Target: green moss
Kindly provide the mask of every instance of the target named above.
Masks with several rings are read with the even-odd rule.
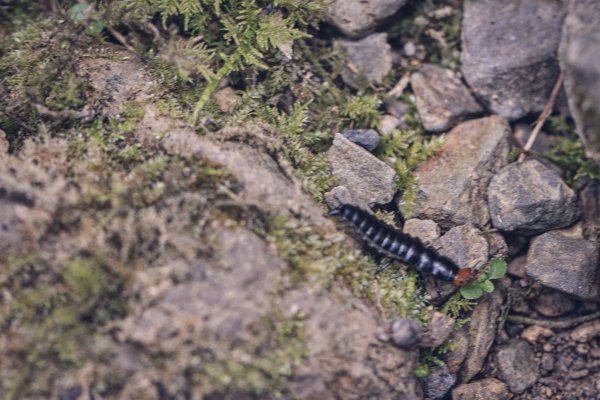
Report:
[[[0,96],[0,128],[6,131],[13,152],[20,147],[26,137],[38,134],[38,126],[42,125],[51,131],[70,127],[78,123],[80,117],[85,114],[84,108],[89,90],[86,79],[78,74],[76,63],[80,44],[68,26],[59,28],[54,20],[25,20],[14,32],[0,38],[0,79],[3,83],[3,88],[11,95]]]
[[[10,292],[14,299],[1,321],[3,328],[18,332],[29,332],[22,336],[12,349],[7,351],[8,356],[5,363],[24,372],[11,385],[7,398],[18,398],[26,385],[31,384],[33,389],[42,391],[50,384],[45,379],[50,377],[53,371],[80,365],[91,344],[90,337],[107,321],[122,318],[127,312],[125,299],[121,295],[126,279],[102,259],[91,255],[83,255],[72,259],[59,268],[55,268],[38,257],[30,257],[9,262],[7,269],[8,274],[7,281],[11,285],[3,287]]]
[[[199,384],[197,396],[205,395],[209,393],[233,393],[238,392],[251,393],[257,396],[263,396],[267,395],[280,396],[285,393],[287,381],[292,375],[293,371],[308,355],[305,339],[304,324],[300,317],[284,318],[275,311],[272,316],[264,319],[260,326],[255,327],[258,336],[263,336],[263,342],[260,349],[252,350],[252,346],[248,344],[234,352],[234,357],[228,349],[221,349],[222,344],[214,343],[209,347],[215,352],[212,359],[201,363],[192,373],[192,381]],[[264,341],[265,333],[268,338]]]
[[[600,179],[600,168],[591,160],[586,156],[584,146],[578,138],[561,138],[556,146],[553,147],[548,159],[557,164],[562,168],[565,174],[565,180],[568,185],[575,189],[577,179],[583,177],[588,177],[592,179]]]
[[[379,274],[375,274],[379,268],[373,260],[347,242],[332,243],[316,233],[312,228],[280,216],[270,221],[267,236],[276,245],[280,257],[286,260],[291,268],[292,284],[308,280],[314,285],[328,286],[334,279],[343,279],[357,296],[361,297],[383,309],[388,317],[399,316],[416,318],[424,322],[428,321],[430,308],[426,303],[425,297],[417,283],[417,274],[405,267],[389,268]]]

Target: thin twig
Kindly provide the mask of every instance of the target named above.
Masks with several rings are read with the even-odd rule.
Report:
[[[523,324],[528,325],[536,325],[548,328],[552,328],[563,329],[568,328],[587,322],[591,321],[595,319],[600,318],[600,311],[583,316],[568,319],[552,320],[542,319],[538,319],[527,317],[515,315],[510,315],[505,319],[510,322]]]
[[[127,40],[124,35],[123,35],[118,31],[112,27],[111,26],[107,26],[106,28],[113,37],[127,49],[127,50],[136,55],[139,55],[137,51],[127,42]]]
[[[532,147],[545,121],[550,115],[553,109],[556,98],[562,85],[564,79],[564,75],[562,71],[561,71],[557,80],[554,86],[551,94],[549,99],[540,115],[536,121],[535,125],[529,138],[527,142],[523,148],[523,151],[518,158],[518,162],[521,162],[525,160],[526,154]]]
[[[406,88],[410,82],[410,75],[409,73],[405,73],[396,84],[387,94],[387,95],[395,98],[399,98],[404,92]]]

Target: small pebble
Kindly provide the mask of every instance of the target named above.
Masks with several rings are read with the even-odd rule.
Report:
[[[550,371],[554,369],[554,359],[552,355],[547,353],[542,356],[541,362],[541,366],[544,370],[549,371]]]
[[[414,42],[412,41],[408,41],[404,44],[403,49],[403,54],[407,57],[413,57],[416,53],[416,47]]]
[[[343,134],[346,138],[352,142],[361,146],[371,152],[376,149],[380,142],[380,138],[378,133],[372,129],[356,129],[352,130],[346,130]]]
[[[589,375],[589,370],[587,369],[583,369],[579,370],[571,370],[569,373],[569,377],[573,379],[580,379],[585,377]]]
[[[553,334],[552,330],[542,327],[534,325],[527,328],[521,333],[521,337],[526,340],[532,344],[534,344],[541,338],[551,337]]]
[[[413,346],[421,339],[422,331],[421,325],[416,321],[412,319],[398,319],[391,322],[390,327],[390,333],[391,341],[397,346],[403,348],[409,348]]]

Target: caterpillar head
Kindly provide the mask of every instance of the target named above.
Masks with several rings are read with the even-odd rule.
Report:
[[[463,286],[470,282],[475,278],[476,272],[474,269],[468,268],[463,268],[458,271],[454,280],[453,283],[456,286]]]

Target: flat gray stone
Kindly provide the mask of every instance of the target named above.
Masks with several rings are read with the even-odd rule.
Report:
[[[469,347],[469,336],[466,327],[462,327],[454,330],[450,335],[449,339],[454,345],[448,352],[442,356],[448,367],[450,372],[454,374],[458,373],[466,357]]]
[[[565,21],[562,40],[560,46],[560,63],[565,75],[564,85],[567,95],[570,110],[575,120],[578,132],[584,144],[588,156],[600,166],[600,115],[598,111],[600,107],[600,32],[597,28],[600,24],[600,3],[596,0],[571,0],[569,4],[568,14]]]
[[[413,237],[420,239],[425,245],[430,246],[432,245],[434,241],[440,237],[440,228],[438,224],[431,220],[409,219],[404,224],[403,228],[403,232]]]
[[[443,132],[472,115],[481,113],[484,111],[471,94],[469,90],[460,80],[453,71],[430,64],[424,64],[419,71],[412,74],[411,79],[411,84],[416,100],[417,109],[426,130],[434,132]]]
[[[324,193],[325,200],[330,209],[333,209],[339,207],[344,204],[355,204],[357,203],[348,188],[342,185],[343,186],[337,186],[331,189],[331,191]]]
[[[476,375],[480,372],[487,356],[496,336],[496,331],[503,301],[503,295],[501,290],[495,290],[493,293],[485,294],[480,302],[474,307],[469,324],[468,332],[469,338],[469,345],[466,356],[459,375],[461,382],[467,383]]]
[[[501,346],[498,350],[496,356],[499,373],[503,381],[507,383],[509,390],[514,393],[518,394],[522,393],[534,384],[539,377],[539,370],[538,365],[534,360],[534,354],[530,345],[526,341],[520,340]]]
[[[358,2],[351,0],[327,0],[323,3],[327,6],[326,20],[347,36],[352,37],[360,37],[373,31],[379,23],[396,13],[408,0],[367,0]]]
[[[392,168],[361,147],[351,142],[339,133],[335,135],[332,147],[326,153],[333,172],[338,178],[340,184],[346,186],[359,206],[366,208],[372,203],[385,204],[392,201],[396,188],[395,180],[397,175]]]
[[[597,237],[600,226],[600,180],[592,180],[579,192],[579,196],[582,210],[582,217],[584,237],[591,240]]]
[[[462,384],[453,389],[452,394],[452,400],[476,400],[480,399],[491,400],[507,400],[509,395],[506,384],[499,380],[491,378],[473,382],[469,384]]]
[[[419,166],[415,173],[418,185],[418,193],[413,208],[413,216],[423,219],[432,219],[444,227],[449,227],[459,224],[472,223],[483,227],[489,220],[487,201],[487,187],[491,177],[507,163],[507,158],[510,147],[510,128],[505,120],[497,116],[492,116],[460,123],[446,135],[444,143],[436,154]]]
[[[464,78],[477,96],[489,110],[510,120],[518,119],[529,113],[536,113],[542,110],[558,77],[559,67],[556,56],[561,36],[561,27],[566,8],[562,2],[542,0],[515,0],[507,1],[487,0],[465,1],[462,25],[461,61]]]
[[[449,229],[433,246],[443,255],[452,259],[462,268],[481,268],[488,262],[489,246],[488,242],[481,231],[472,224],[465,224]]]
[[[359,88],[361,81],[366,79],[366,83],[379,84],[383,82],[383,78],[391,71],[392,65],[392,58],[391,47],[387,41],[387,33],[375,33],[357,41],[339,40],[334,42],[334,46],[343,48],[347,56],[346,65],[342,72],[342,78],[346,84],[354,88]]]
[[[537,237],[531,242],[527,257],[525,268],[528,275],[532,278],[538,280],[545,286],[556,289],[584,300],[599,301],[600,285],[598,274],[598,264],[599,260],[598,249],[598,243],[582,239],[576,239],[563,236],[558,232],[554,231],[545,233]]]
[[[523,235],[531,235],[568,226],[574,223],[580,215],[576,194],[566,185],[556,171],[536,160],[531,159],[520,163],[513,163],[505,167],[494,176],[490,183],[488,192],[490,216],[494,227],[507,232],[512,232]]]

